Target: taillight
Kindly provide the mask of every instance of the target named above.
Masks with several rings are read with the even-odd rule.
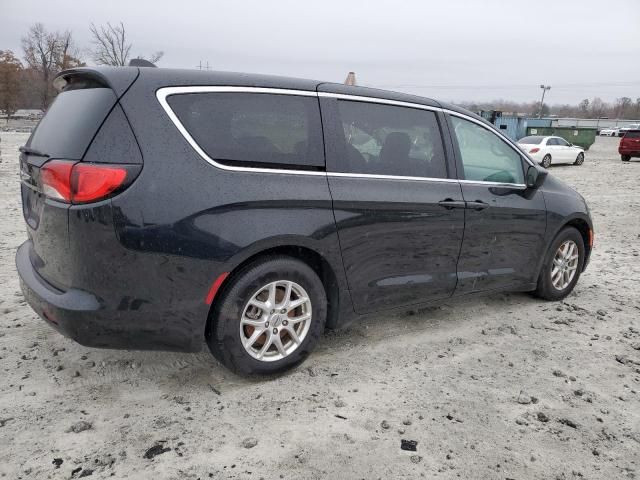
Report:
[[[140,165],[115,165],[84,163],[62,160],[51,160],[44,164],[40,171],[40,178],[45,196],[68,203],[87,203],[101,200],[126,187],[137,175],[140,169]]]
[[[74,163],[65,161],[54,160],[46,163],[40,170],[40,179],[43,186],[43,193],[48,197],[67,202],[71,202],[72,196],[70,178]]]
[[[127,170],[117,166],[108,166],[77,163],[73,168],[71,176],[71,183],[73,187],[73,203],[83,203],[95,201],[106,197],[121,186],[126,178],[127,174]]]
[[[537,153],[540,149],[536,147],[534,148],[533,148],[528,152],[531,153]]]

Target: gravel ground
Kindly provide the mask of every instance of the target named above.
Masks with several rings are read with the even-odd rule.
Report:
[[[15,249],[26,238],[19,198],[17,148],[27,135],[3,133],[0,172],[0,466],[1,478],[159,478],[182,479],[232,478],[253,479],[348,478],[619,479],[640,477],[640,251],[640,162],[621,163],[616,151],[618,138],[598,138],[581,167],[557,166],[551,171],[579,190],[590,202],[596,227],[596,247],[591,264],[572,295],[560,303],[545,303],[525,294],[496,295],[402,314],[371,316],[342,331],[327,333],[319,348],[300,369],[274,380],[243,380],[226,371],[206,352],[194,354],[100,350],[82,347],[53,331],[32,312],[21,295],[14,265]]]

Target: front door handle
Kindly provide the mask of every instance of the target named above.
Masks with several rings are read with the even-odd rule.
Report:
[[[466,202],[467,208],[472,209],[478,211],[482,210],[490,206],[489,205],[489,204],[485,202],[478,200],[476,201],[470,202]]]
[[[456,208],[466,208],[466,202],[462,201],[456,201],[450,198],[446,199],[438,202],[439,205],[444,208],[448,209],[448,210]]]

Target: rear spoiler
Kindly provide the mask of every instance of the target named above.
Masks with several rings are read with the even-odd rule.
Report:
[[[86,88],[88,83],[98,86],[111,88],[116,94],[119,99],[139,76],[139,68],[135,67],[82,67],[63,71],[56,76],[53,81],[53,85],[58,92],[68,89],[81,84]]]

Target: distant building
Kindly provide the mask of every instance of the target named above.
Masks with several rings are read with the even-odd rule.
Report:
[[[357,86],[355,72],[351,72],[353,71],[349,72],[345,80],[344,84],[346,85],[353,86]]]

